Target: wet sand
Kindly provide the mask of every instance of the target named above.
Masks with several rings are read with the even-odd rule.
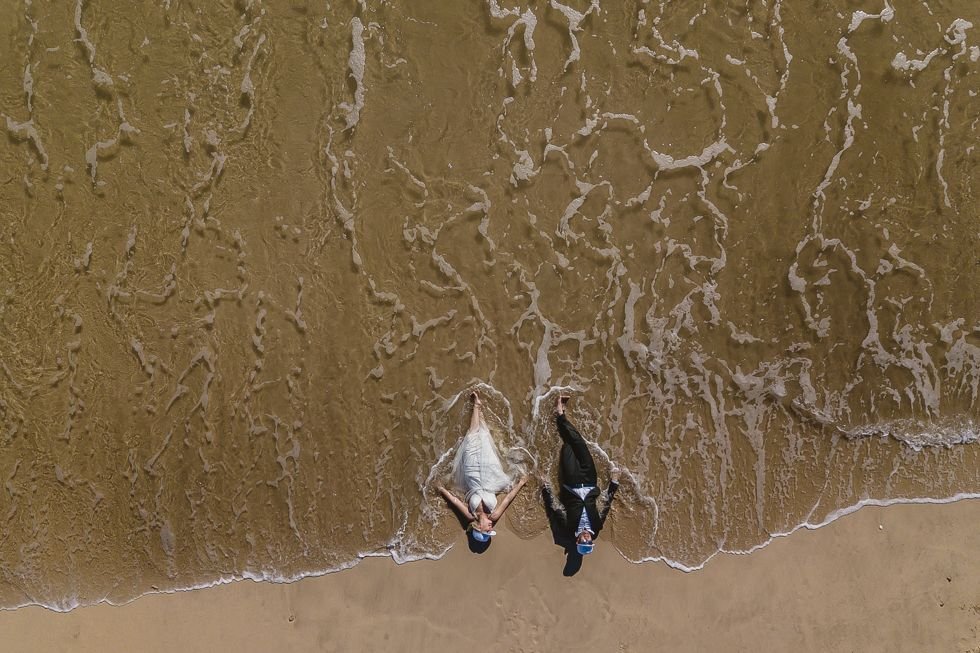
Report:
[[[365,553],[384,551],[400,562],[441,555],[460,536],[434,491],[466,429],[470,390],[484,394],[492,434],[513,471],[556,480],[559,445],[549,407],[559,391],[572,395],[571,418],[593,445],[603,480],[613,464],[624,472],[615,528],[605,536],[610,555],[696,568],[720,551],[751,551],[774,534],[824,522],[867,499],[980,497],[980,211],[980,40],[977,0],[926,2],[726,3],[587,0],[362,2],[153,0],[137,3],[0,1],[0,220],[0,608],[39,604],[60,610],[237,578],[293,579],[347,567]],[[537,497],[525,492],[507,513],[516,536],[531,538],[548,527]]]
[[[562,576],[562,552],[543,536],[523,542],[507,529],[482,557],[470,553],[462,541],[441,561],[396,565],[389,559],[367,559],[351,571],[285,584],[243,582],[186,593],[149,595],[122,607],[97,605],[58,615],[37,606],[0,614],[0,638],[6,651],[380,651],[460,651],[476,645],[486,650],[527,651],[649,651],[917,651],[974,652],[980,650],[980,565],[976,560],[980,518],[980,501],[972,500],[937,506],[909,505],[865,508],[826,527],[779,539],[751,556],[719,555],[699,572],[685,574],[661,565],[631,565],[607,545],[601,546],[573,578]]]

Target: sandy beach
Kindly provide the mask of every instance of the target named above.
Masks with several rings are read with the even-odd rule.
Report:
[[[704,651],[980,653],[980,500],[861,509],[822,528],[768,540],[801,524],[821,524],[865,502],[980,497],[980,146],[980,24],[977,0],[934,2],[749,2],[566,0],[128,2],[0,0],[0,221],[0,653],[60,651]],[[622,482],[597,551],[571,576],[534,487],[516,494],[487,553],[475,554],[436,489],[442,483],[481,520],[523,474],[550,485],[606,486],[616,469]],[[552,414],[562,395],[584,442],[573,440]],[[470,439],[475,391],[487,426]],[[241,575],[298,582],[237,582],[189,591]]]
[[[976,561],[980,514],[980,500],[950,504],[868,507],[815,531],[800,531],[750,555],[719,555],[701,571],[686,574],[659,564],[632,565],[623,560],[607,542],[571,578],[563,575],[563,554],[545,535],[525,542],[506,530],[483,556],[470,553],[462,540],[444,559],[397,566],[388,559],[367,559],[352,570],[284,585],[246,581],[204,590],[145,596],[125,606],[96,605],[61,614],[34,607],[0,614],[0,641],[7,652],[36,651],[458,651],[473,646],[495,651],[909,651],[980,652],[980,564]]]

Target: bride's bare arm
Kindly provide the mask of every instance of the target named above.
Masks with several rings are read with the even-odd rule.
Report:
[[[526,484],[528,478],[525,474],[497,506],[490,516],[491,521],[495,522],[500,519],[510,504],[519,492],[522,487]]]
[[[466,520],[471,521],[475,519],[475,518],[470,512],[466,504],[451,492],[441,485],[437,486],[437,488],[440,493],[453,508],[463,516]]]

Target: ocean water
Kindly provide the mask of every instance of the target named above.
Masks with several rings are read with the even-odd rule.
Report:
[[[800,527],[816,527],[868,503],[945,501],[980,495],[980,171],[980,10],[975,0],[855,2],[531,1],[237,1],[0,2],[0,290],[0,609],[36,603],[57,609],[245,578],[285,580],[347,568],[365,556],[438,557],[464,537],[434,490],[467,426],[469,390],[483,392],[493,431],[510,464],[535,476],[507,515],[517,534],[528,537],[548,530],[535,484],[553,481],[558,448],[550,411],[559,388],[573,396],[571,417],[594,445],[603,478],[611,464],[623,468],[623,486],[603,539],[628,558],[695,570],[719,552],[748,552]]]

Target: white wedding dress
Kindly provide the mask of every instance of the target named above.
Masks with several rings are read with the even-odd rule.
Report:
[[[497,506],[496,493],[508,490],[513,484],[513,479],[504,469],[499,453],[486,423],[481,420],[480,425],[466,434],[455,456],[452,469],[454,482],[465,494],[465,499],[471,513],[474,514],[482,501],[489,513]]]

